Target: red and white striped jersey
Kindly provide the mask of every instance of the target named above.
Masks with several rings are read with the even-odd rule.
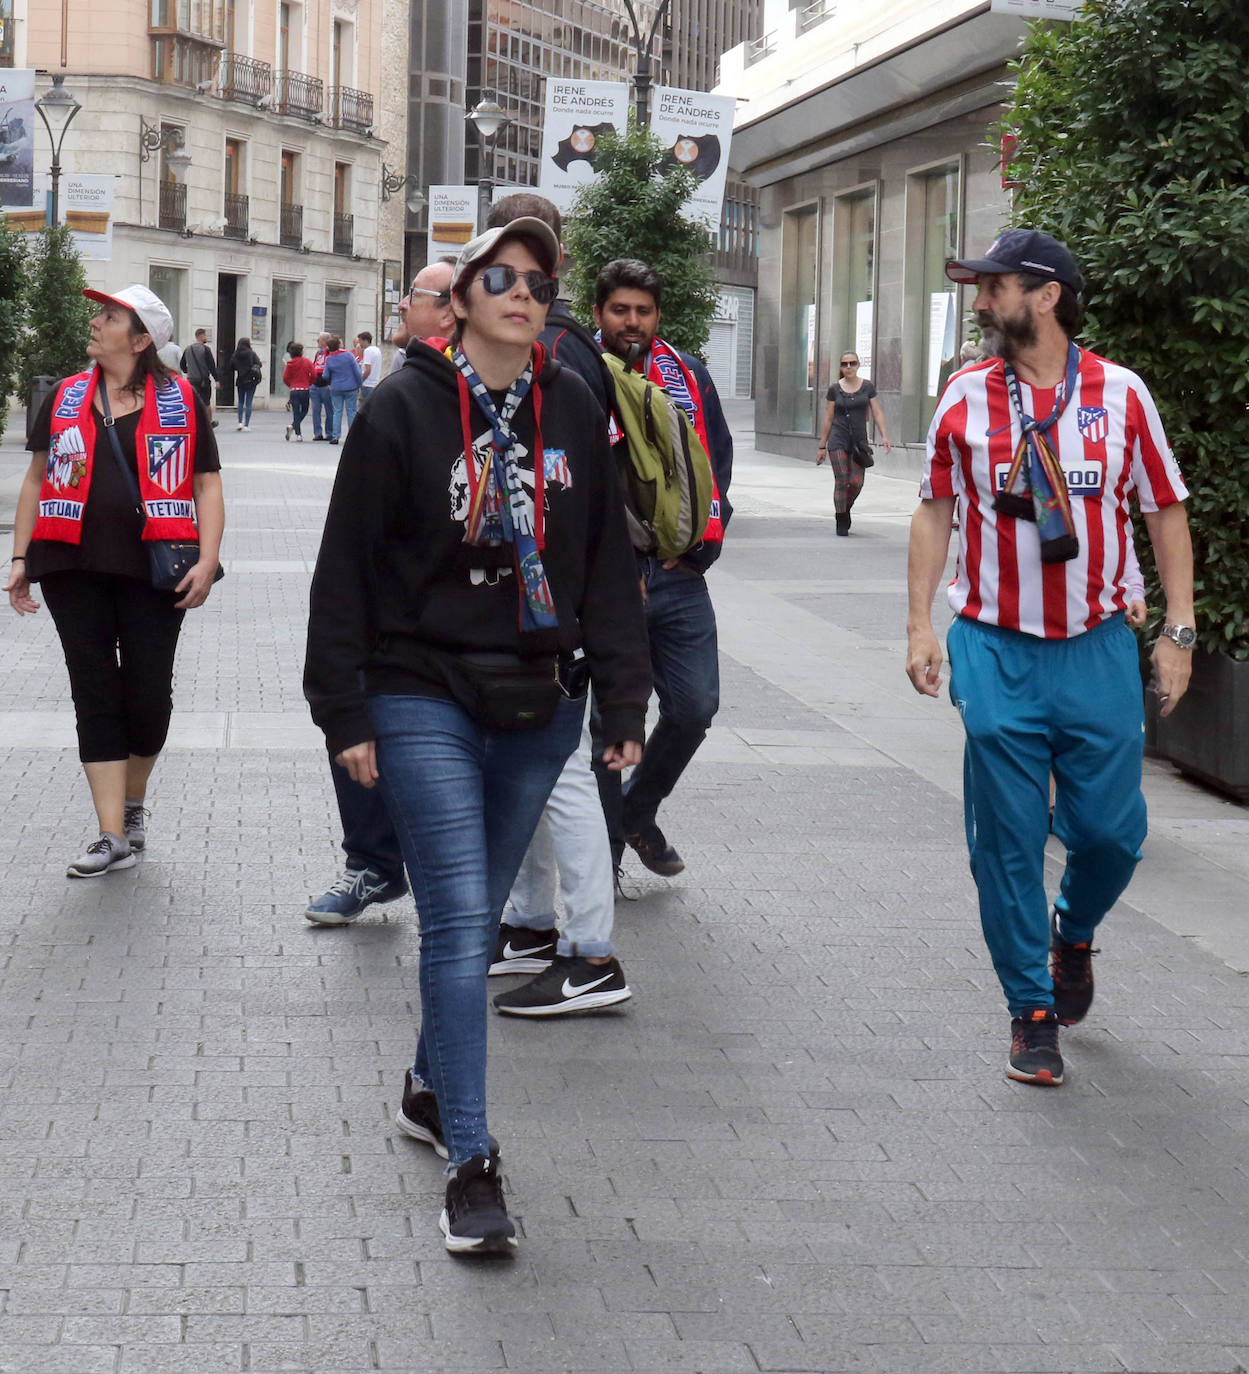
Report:
[[[960,543],[957,573],[948,590],[953,611],[969,618],[1045,638],[1074,637],[1126,608],[1132,534],[1129,498],[1134,492],[1141,511],[1154,511],[1184,499],[1189,494],[1168,444],[1155,403],[1140,378],[1130,371],[1082,349],[1075,394],[1047,436],[1065,471],[1079,543],[1079,555],[1067,562],[1041,564],[1038,526],[994,511],[992,495],[1004,485],[1022,431],[1009,396],[1001,359],[966,370],[952,378],[939,402],[929,433],[920,493],[923,498],[955,497],[959,503]],[[1053,410],[1057,389],[1034,389],[1020,381],[1022,403],[1030,415],[1046,418]]]

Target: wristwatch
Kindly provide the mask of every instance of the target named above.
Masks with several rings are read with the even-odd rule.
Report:
[[[1173,641],[1178,646],[1183,649],[1191,650],[1195,645],[1197,637],[1195,629],[1184,625],[1163,624],[1160,634]]]

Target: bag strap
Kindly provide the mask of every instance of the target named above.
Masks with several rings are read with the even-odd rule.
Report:
[[[104,418],[104,426],[113,452],[137,511],[141,516],[143,512],[142,500],[136,476],[125,459],[115,427],[115,423],[108,397],[106,379],[101,376],[97,392],[100,397]]]

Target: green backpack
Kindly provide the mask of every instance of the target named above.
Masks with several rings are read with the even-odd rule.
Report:
[[[626,491],[626,514],[635,550],[669,560],[685,554],[701,541],[710,515],[713,486],[711,462],[685,411],[663,389],[631,369],[615,354],[603,353],[615,391],[615,416],[626,438],[615,446],[617,455],[627,447],[627,460],[617,456]]]

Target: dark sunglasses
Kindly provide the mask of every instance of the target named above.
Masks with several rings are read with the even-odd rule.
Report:
[[[857,360],[841,360],[840,366],[844,368],[847,367],[857,366],[859,365]]]
[[[539,271],[519,272],[510,265],[498,264],[484,269],[479,277],[486,292],[494,296],[500,296],[510,291],[521,276],[524,280],[528,291],[533,300],[541,305],[548,306],[558,297],[559,281]]]

